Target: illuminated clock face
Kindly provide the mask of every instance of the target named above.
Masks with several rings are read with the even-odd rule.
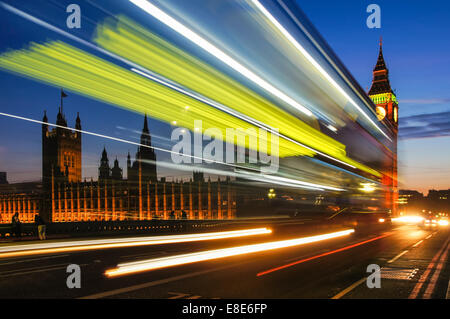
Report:
[[[398,111],[397,107],[394,107],[394,120],[396,124],[398,120]]]
[[[377,106],[376,109],[377,116],[379,121],[383,120],[384,119],[386,115],[386,111],[384,107],[380,106]]]

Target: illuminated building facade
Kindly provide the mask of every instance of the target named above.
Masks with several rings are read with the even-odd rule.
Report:
[[[397,167],[397,146],[398,124],[398,104],[396,96],[390,85],[389,78],[389,71],[384,60],[382,48],[382,42],[380,39],[380,45],[378,59],[374,69],[373,70],[373,79],[371,87],[368,94],[376,106],[376,111],[379,121],[385,123],[393,133],[393,140],[391,152],[389,158],[389,162],[385,163],[384,172],[382,180],[382,183],[390,189],[385,194],[388,206],[392,207],[392,212],[395,216],[397,213],[398,196]]]
[[[166,182],[164,179],[154,183],[150,182],[134,185],[126,180],[118,181],[112,179],[101,181],[86,181],[78,183],[62,182],[57,184],[53,177],[49,194],[38,192],[20,192],[0,193],[0,224],[6,224],[11,223],[12,216],[18,211],[21,222],[30,223],[34,222],[34,215],[42,212],[44,202],[49,201],[49,211],[45,218],[53,222],[107,221],[167,219],[232,219],[236,217],[236,191],[229,179],[213,181]]]
[[[117,159],[111,169],[105,146],[100,159],[98,181],[82,181],[81,162],[81,133],[68,128],[66,119],[60,106],[55,129],[49,131],[48,118],[44,113],[42,129],[42,183],[29,183],[0,185],[0,224],[9,224],[14,214],[19,212],[19,219],[24,223],[33,223],[35,214],[39,212],[47,221],[56,222],[104,221],[171,219],[233,219],[236,214],[236,191],[230,179],[213,181],[206,181],[202,172],[194,172],[193,177],[189,182],[177,181],[167,182],[165,178],[157,179],[156,155],[151,145],[151,138],[146,115],[141,138],[141,143],[136,154],[136,161],[132,162],[128,155],[127,179],[123,179],[122,170]],[[78,115],[74,127],[81,131],[81,122]]]

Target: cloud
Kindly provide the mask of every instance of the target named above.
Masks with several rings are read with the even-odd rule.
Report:
[[[409,139],[425,138],[450,136],[450,111],[433,113],[415,115],[404,117],[399,119],[399,138],[404,140]]]

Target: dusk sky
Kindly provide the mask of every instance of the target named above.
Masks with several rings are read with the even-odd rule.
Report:
[[[450,3],[441,1],[398,1],[380,0],[375,2],[381,7],[381,29],[369,29],[366,25],[366,7],[373,1],[298,1],[301,8],[363,88],[369,88],[372,80],[372,71],[378,55],[380,35],[382,36],[384,57],[390,72],[390,81],[399,101],[399,118],[400,128],[398,152],[399,156],[399,187],[405,189],[416,189],[426,194],[428,189],[446,189],[450,187],[450,80],[450,51],[448,15]],[[36,125],[0,116],[0,171],[6,171],[10,182],[38,180],[40,175],[41,137]],[[55,88],[5,72],[0,72],[1,93],[0,98],[0,111],[41,120],[46,109],[51,122],[55,122],[59,98],[59,90]],[[83,128],[100,132],[109,132],[119,137],[138,141],[143,121],[142,115],[116,108],[112,111],[108,105],[69,92],[69,97],[65,99],[65,113],[70,126],[74,125],[76,113],[80,112]],[[3,31],[0,37],[0,53],[10,49],[20,49],[31,41],[41,41],[58,38],[53,34],[0,8],[0,26]],[[84,177],[95,176],[98,162],[103,146],[107,147],[111,163],[116,156],[125,168],[127,150],[134,156],[137,147],[102,141],[98,138],[85,136],[83,142]],[[155,146],[162,147],[166,145],[171,126],[151,120],[150,128]],[[30,2],[29,13],[36,13],[40,10],[35,3]],[[50,22],[57,24],[56,14],[49,12]],[[25,10],[28,6],[21,3],[21,8]],[[88,116],[95,110],[95,116]],[[94,11],[89,17],[97,15]],[[160,159],[166,155],[158,154]]]

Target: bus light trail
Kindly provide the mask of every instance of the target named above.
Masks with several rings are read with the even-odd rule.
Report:
[[[132,274],[147,271],[192,263],[247,254],[296,246],[344,236],[348,235],[354,232],[354,228],[341,231],[319,235],[264,243],[213,250],[199,252],[146,260],[120,264],[115,268],[107,270],[104,274],[108,277],[113,277]]]
[[[313,114],[310,110],[263,79],[238,62],[227,54],[185,26],[151,3],[145,0],[129,0],[134,4],[169,27],[197,45],[227,65],[253,82],[262,88],[308,116],[313,116]]]
[[[0,247],[0,258],[6,258],[33,255],[44,254],[63,253],[76,251],[80,251],[104,249],[142,246],[168,244],[212,240],[250,236],[268,234],[272,233],[272,230],[267,228],[257,228],[253,229],[249,229],[234,231],[179,235],[140,237],[136,237],[117,239],[87,240],[54,243],[36,244],[17,246]]]

